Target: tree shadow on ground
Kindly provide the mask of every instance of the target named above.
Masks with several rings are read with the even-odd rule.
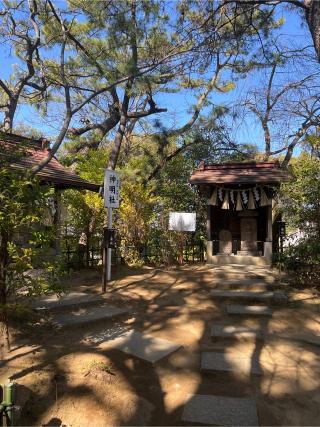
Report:
[[[260,425],[277,425],[290,424],[289,412],[302,401],[310,401],[310,405],[300,409],[302,418],[304,414],[309,425],[316,425],[314,403],[317,397],[316,388],[300,381],[302,359],[292,357],[292,378],[283,378],[285,390],[274,391],[275,384],[281,380],[281,370],[286,368],[273,359],[272,346],[270,356],[271,364],[267,371],[262,361],[268,342],[257,340],[249,344],[230,341],[212,342],[210,335],[212,322],[227,321],[241,325],[244,319],[226,317],[224,303],[216,304],[210,300],[209,293],[212,287],[210,276],[213,271],[200,269],[190,271],[148,271],[146,279],[134,277],[134,282],[122,286],[120,280],[107,294],[112,302],[125,303],[134,318],[129,315],[115,321],[102,322],[70,330],[57,330],[39,327],[30,334],[30,342],[42,351],[34,355],[31,365],[28,358],[32,353],[31,349],[20,356],[12,355],[7,365],[14,371],[11,378],[19,382],[27,382],[33,390],[28,403],[29,412],[25,409],[22,414],[22,425],[36,425],[45,418],[46,423],[55,418],[60,419],[61,423],[70,424],[70,415],[67,410],[74,413],[73,425],[83,425],[91,420],[91,425],[97,425],[97,418],[102,425],[181,425],[181,416],[188,393],[209,394],[227,396],[252,397],[257,400]],[[116,350],[102,348],[99,342],[88,341],[87,337],[96,336],[110,330],[117,334],[132,328],[182,344],[184,348],[155,364],[148,363]],[[265,375],[260,378],[252,374],[247,376],[240,373],[218,374],[200,374],[200,351],[235,351],[239,348],[249,353],[254,361],[258,361]],[[80,370],[91,360],[105,361],[115,374],[112,378],[106,375],[99,381]],[[260,325],[265,332],[269,332],[269,321],[263,320]],[[294,392],[290,393],[290,386],[295,383]],[[84,413],[88,413],[88,418],[84,419]],[[309,409],[313,414],[306,416]]]

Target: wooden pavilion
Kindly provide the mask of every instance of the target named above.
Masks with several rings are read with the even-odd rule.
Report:
[[[21,170],[31,168],[45,158],[50,150],[50,144],[48,140],[44,138],[40,139],[35,139],[24,137],[19,135],[0,133],[0,161],[14,152],[23,151],[23,155],[18,160],[11,163],[12,169]],[[61,164],[54,156],[50,161],[37,175],[42,182],[54,186],[55,189],[60,190],[69,188],[90,190],[93,191],[99,191],[99,185],[84,180],[75,173]]]
[[[54,193],[52,203],[53,207],[52,212],[52,223],[56,230],[55,248],[56,252],[60,252],[61,216],[62,209],[61,198],[61,191],[68,189],[88,190],[98,192],[100,187],[99,185],[90,182],[80,177],[75,173],[61,164],[55,156],[50,161],[37,175],[41,183],[51,185],[54,189]],[[24,137],[19,135],[0,133],[0,165],[4,162],[9,163],[13,169],[18,170],[30,169],[46,157],[50,149],[50,142],[46,139],[35,139]],[[12,155],[16,152],[18,156]]]
[[[191,176],[190,183],[197,186],[208,199],[207,212],[207,263],[212,264],[225,264],[229,263],[242,264],[270,264],[277,232],[276,221],[281,218],[276,218],[275,201],[275,196],[282,181],[290,179],[288,172],[281,169],[278,162],[260,162],[215,164],[207,165],[202,161],[198,169]]]

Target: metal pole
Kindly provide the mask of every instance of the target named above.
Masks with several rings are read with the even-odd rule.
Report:
[[[111,262],[112,254],[112,250],[108,245],[107,252],[107,281],[110,281],[111,279]],[[112,208],[108,208],[108,229],[111,230],[112,228]]]

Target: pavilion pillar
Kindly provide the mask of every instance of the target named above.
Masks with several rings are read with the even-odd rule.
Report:
[[[267,208],[267,225],[266,236],[266,240],[264,244],[264,253],[265,259],[266,257],[269,262],[271,262],[272,254],[272,218],[273,198],[272,200],[272,204],[268,205]]]
[[[207,239],[207,263],[211,264],[212,263],[213,249],[212,232],[211,225],[211,206],[209,203],[207,206],[207,219],[206,223]]]

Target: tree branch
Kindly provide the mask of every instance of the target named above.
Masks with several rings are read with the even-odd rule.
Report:
[[[311,121],[306,121],[297,132],[296,135],[292,141],[288,146],[287,148],[287,152],[285,157],[281,164],[281,167],[285,169],[288,165],[290,161],[293,154],[294,149],[303,136],[304,136],[309,128],[315,124]]]
[[[8,96],[9,97],[13,96],[12,95],[12,93],[8,87],[3,81],[4,80],[0,79],[0,86]]]

